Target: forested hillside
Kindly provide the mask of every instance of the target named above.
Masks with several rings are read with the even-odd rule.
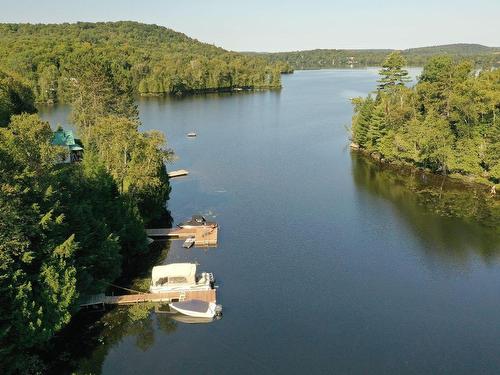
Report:
[[[251,57],[228,51],[190,38],[185,35],[163,27],[132,22],[109,22],[103,23],[49,24],[0,24],[0,69],[12,73],[17,73],[28,81],[38,102],[51,102],[68,100],[69,87],[74,80],[71,70],[75,59],[91,50],[103,59],[108,61],[115,75],[119,75],[121,80],[130,81],[135,92],[142,94],[169,94],[225,90],[231,90],[236,88],[259,89],[281,87],[280,74],[281,67],[258,57]]]
[[[496,184],[500,181],[500,69],[486,70],[477,73],[471,62],[455,62],[448,56],[434,57],[425,65],[417,84],[411,88],[406,87],[407,73],[402,67],[407,63],[401,54],[394,52],[384,62],[376,95],[353,99],[355,113],[352,123],[352,139],[355,144],[378,158],[390,161],[401,161],[442,174],[455,174],[481,181]]]
[[[349,67],[380,66],[383,62],[385,58],[392,50],[386,49],[368,49],[364,50],[360,49],[345,50],[337,49],[319,49],[315,50],[272,53],[247,53],[253,56],[260,56],[264,58],[270,63],[276,63],[289,64],[292,69],[314,69],[344,67]],[[500,48],[490,47],[474,44],[452,44],[448,45],[406,49],[401,52],[410,66],[423,66],[431,57],[439,55],[448,55],[455,61],[459,61],[465,59],[473,61],[477,67],[500,66]]]

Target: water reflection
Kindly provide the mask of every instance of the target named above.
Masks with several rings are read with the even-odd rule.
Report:
[[[352,173],[355,184],[359,189],[391,201],[412,229],[414,233],[423,244],[422,248],[428,256],[464,265],[473,256],[478,256],[487,264],[500,257],[500,201],[489,195],[486,188],[479,186],[466,186],[451,179],[427,174],[409,169],[396,168],[377,163],[356,152],[352,152]]]
[[[122,306],[98,312],[80,312],[73,318],[71,323],[51,343],[51,347],[47,349],[47,361],[50,362],[49,369],[51,373],[69,373],[75,371],[79,374],[98,374],[102,372],[103,363],[112,348],[124,340],[130,341],[135,347],[144,352],[151,348],[155,342],[155,336],[160,333],[168,335],[176,331],[178,323],[167,314],[155,313],[155,304],[138,304],[130,306]],[[135,290],[147,291],[150,283],[150,275],[152,267],[165,261],[169,252],[171,243],[167,241],[153,243],[150,247],[150,253],[135,260],[136,271],[140,276],[132,280],[126,280],[126,273],[118,283]],[[123,290],[115,289],[106,293],[123,294]],[[53,357],[53,352],[60,353],[57,359]]]
[[[151,309],[147,304],[141,304],[128,307],[119,307],[103,315],[96,324],[101,327],[98,337],[94,337],[94,349],[90,355],[82,357],[76,364],[77,373],[86,374],[98,374],[102,372],[102,365],[110,350],[115,346],[124,340],[131,342],[135,347],[144,352],[151,348],[155,343],[155,336],[160,332],[167,335],[173,333],[177,327],[177,323],[164,314],[154,314]]]

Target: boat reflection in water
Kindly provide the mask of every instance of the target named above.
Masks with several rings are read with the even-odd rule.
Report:
[[[222,314],[211,317],[195,317],[182,314],[170,308],[171,307],[167,304],[159,306],[155,307],[155,314],[161,314],[168,317],[170,319],[177,322],[189,324],[198,324],[211,323],[222,318]]]
[[[218,320],[219,318],[196,317],[189,316],[181,314],[173,314],[169,317],[173,320],[181,323],[192,324],[199,324],[210,323],[214,321],[214,320]]]

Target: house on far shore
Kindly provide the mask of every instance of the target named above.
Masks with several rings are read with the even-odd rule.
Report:
[[[72,163],[81,161],[83,158],[83,145],[79,139],[75,138],[73,132],[70,130],[65,130],[60,127],[54,132],[52,141],[52,145],[59,146],[68,148],[68,152],[66,160],[63,160],[64,163]]]

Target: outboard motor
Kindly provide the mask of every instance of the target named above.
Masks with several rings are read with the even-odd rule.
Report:
[[[208,273],[208,274],[210,285],[211,288],[214,289],[215,283],[215,278],[213,274],[214,273]]]
[[[222,317],[222,305],[218,304],[215,307],[215,314],[214,318],[217,320],[221,319]]]

